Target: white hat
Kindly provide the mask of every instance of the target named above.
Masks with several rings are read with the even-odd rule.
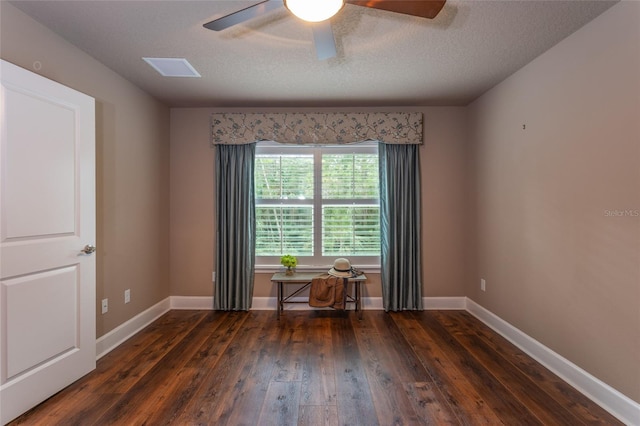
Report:
[[[344,258],[339,258],[334,261],[334,265],[328,272],[330,275],[338,277],[352,277],[352,269],[349,260]]]

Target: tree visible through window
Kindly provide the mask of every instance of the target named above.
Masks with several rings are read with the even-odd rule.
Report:
[[[256,263],[266,265],[279,263],[279,257],[284,254],[295,255],[303,265],[330,265],[336,257],[347,257],[360,264],[378,264],[380,252],[378,161],[377,145],[359,145],[320,147],[306,147],[272,144],[268,145],[257,144],[255,168],[256,216],[257,224]]]

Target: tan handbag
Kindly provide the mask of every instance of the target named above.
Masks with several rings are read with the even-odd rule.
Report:
[[[347,278],[336,277],[328,275],[325,275],[313,278],[310,289],[309,300],[309,305],[313,307],[332,307],[336,309],[345,309],[346,302],[345,298]]]

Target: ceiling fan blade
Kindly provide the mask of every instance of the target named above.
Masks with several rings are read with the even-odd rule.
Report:
[[[436,17],[443,7],[447,0],[411,0],[407,1],[401,0],[346,0],[345,3],[361,6],[404,14],[432,19]]]
[[[235,25],[265,14],[270,11],[283,7],[284,7],[283,0],[266,0],[215,20],[209,22],[203,25],[205,28],[216,31],[220,31]]]
[[[316,52],[318,60],[324,60],[337,56],[335,41],[330,21],[328,20],[317,23],[311,25]]]

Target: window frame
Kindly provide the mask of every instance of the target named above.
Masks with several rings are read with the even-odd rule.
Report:
[[[322,256],[322,206],[334,206],[338,205],[351,206],[376,206],[379,210],[380,204],[379,196],[373,199],[357,199],[358,203],[353,203],[354,199],[333,199],[323,200],[322,195],[322,154],[378,154],[378,143],[374,141],[340,145],[298,145],[282,144],[270,141],[268,142],[258,142],[256,148],[256,159],[259,155],[268,154],[274,155],[289,154],[312,154],[314,159],[314,196],[312,205],[313,211],[313,234],[314,238],[313,245],[314,256],[296,256],[298,260],[298,269],[305,270],[325,269],[333,265],[335,258],[341,256]],[[345,255],[356,268],[366,267],[380,269],[380,253],[376,256],[365,256]],[[256,270],[271,270],[280,268],[280,256],[261,256],[255,255]],[[273,205],[277,206],[298,205],[309,205],[308,200],[263,200],[259,203],[256,197],[256,205]]]

